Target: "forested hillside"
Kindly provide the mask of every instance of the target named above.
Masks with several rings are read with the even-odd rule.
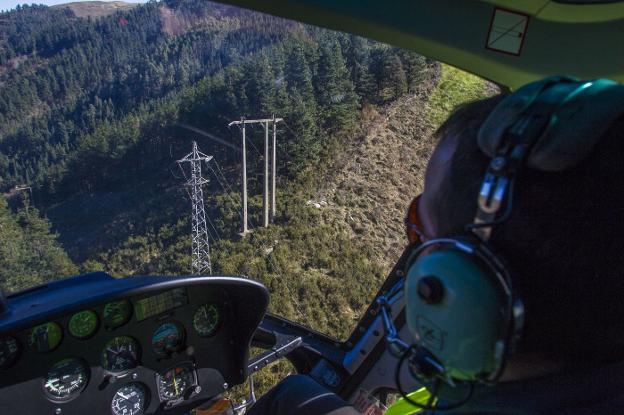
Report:
[[[15,213],[10,211],[4,198],[0,198],[0,285],[9,292],[36,285],[42,282],[57,279],[77,272],[78,268],[74,265],[56,239],[56,235],[50,232],[50,225],[48,221],[41,218],[39,212],[27,204]]]
[[[71,9],[31,6],[0,14],[0,190],[7,192],[16,184],[32,186],[34,205],[50,220],[65,249],[82,271],[102,269],[119,276],[143,274],[186,274],[190,269],[189,202],[173,169],[175,160],[188,152],[195,138],[203,151],[214,156],[225,175],[218,177],[207,171],[211,184],[205,188],[207,212],[214,225],[212,252],[215,272],[250,276],[265,282],[273,294],[272,310],[337,336],[346,335],[385,273],[366,245],[353,239],[349,231],[321,224],[319,214],[305,205],[328,172],[331,161],[362,134],[362,114],[374,107],[383,107],[432,79],[437,67],[421,56],[346,34],[337,33],[213,3],[196,0],[151,3],[98,18],[75,17]],[[227,122],[240,117],[271,116],[282,116],[287,122],[280,128],[278,146],[278,215],[274,226],[256,231],[239,241],[239,153],[179,127],[185,123],[238,143],[238,132],[227,130]],[[251,225],[259,224],[261,144],[252,129],[249,138]],[[22,278],[24,288],[49,277],[36,272],[31,279]],[[66,267],[61,274],[74,272]]]
[[[71,9],[40,6],[26,6],[0,16],[0,116],[1,186],[6,187],[16,182],[32,182],[52,188],[55,184],[48,179],[51,174],[63,174],[66,158],[74,152],[84,136],[95,131],[99,127],[119,120],[154,99],[193,84],[201,78],[214,73],[247,55],[284,39],[294,26],[269,17],[200,1],[177,3],[174,8],[154,3],[95,20],[75,17]]]
[[[403,246],[402,219],[407,202],[420,190],[423,170],[433,145],[430,134],[456,104],[488,94],[484,82],[413,53],[350,35],[329,31],[202,0],[166,0],[127,8],[120,3],[116,12],[84,3],[70,7],[23,6],[0,15],[0,192],[6,196],[0,198],[0,284],[11,292],[82,271],[103,270],[119,277],[147,274],[189,274],[191,260],[190,205],[175,161],[189,152],[193,140],[215,160],[204,166],[206,208],[210,223],[212,261],[214,273],[243,275],[262,281],[271,291],[270,310],[338,338],[347,338]],[[238,145],[240,133],[226,124],[241,117],[269,117],[274,114],[285,119],[278,129],[277,217],[269,228],[260,228],[261,199],[262,129],[247,127],[251,233],[240,239],[240,153],[181,126],[188,125]],[[287,370],[280,362],[280,369],[256,378],[264,389]],[[32,188],[32,200],[17,191],[15,185]]]

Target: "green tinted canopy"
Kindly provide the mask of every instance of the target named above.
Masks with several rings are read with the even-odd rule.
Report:
[[[555,1],[533,0],[390,0],[383,1],[355,0],[226,0],[222,3],[228,3],[319,26],[359,35],[416,51],[425,56],[447,63],[514,89],[531,81],[552,75],[570,75],[585,79],[610,78],[620,82],[624,81],[624,1],[602,0],[565,0]]]

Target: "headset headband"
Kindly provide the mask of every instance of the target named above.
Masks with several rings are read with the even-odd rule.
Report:
[[[561,171],[577,165],[588,155],[614,121],[624,113],[624,86],[609,80],[581,81],[564,77],[551,77],[527,85],[505,98],[492,112],[481,126],[478,136],[479,147],[491,160],[479,193],[478,208],[473,224],[468,226],[481,240],[486,241],[490,238],[492,227],[507,218],[508,214],[499,217],[498,212],[506,199],[509,207],[515,178],[523,165],[542,171]]]

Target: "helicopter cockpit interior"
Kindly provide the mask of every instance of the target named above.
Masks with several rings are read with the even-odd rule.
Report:
[[[219,403],[223,394],[279,359],[288,359],[298,373],[306,375],[350,403],[359,398],[362,390],[386,396],[397,391],[397,378],[403,391],[415,391],[423,387],[406,366],[395,374],[397,359],[405,339],[412,338],[406,315],[407,298],[402,285],[409,270],[412,247],[407,245],[348,339],[342,341],[266,311],[271,298],[266,285],[243,276],[136,276],[117,279],[103,272],[87,273],[7,295],[0,300],[0,412],[8,414],[108,414],[119,415],[204,413]],[[565,74],[584,79],[607,78],[624,82],[623,1],[475,1],[429,0],[410,2],[333,1],[329,0],[266,1],[234,0],[225,3],[366,37],[396,45],[482,76],[508,91],[547,76]],[[241,414],[255,403],[251,400],[229,410]],[[252,355],[251,347],[263,348],[263,353]]]
[[[122,287],[118,281],[103,273],[94,273],[55,283],[10,297],[11,313],[19,317],[7,324],[14,335],[2,337],[2,368],[10,368],[14,376],[3,376],[3,396],[12,396],[3,402],[2,407],[12,412],[51,413],[66,411],[77,413],[109,413],[111,407],[115,413],[150,413],[175,407],[186,408],[197,406],[204,399],[219,395],[230,385],[240,383],[246,371],[247,347],[267,304],[268,294],[265,288],[249,280],[226,278],[206,279],[139,278],[126,280]]]

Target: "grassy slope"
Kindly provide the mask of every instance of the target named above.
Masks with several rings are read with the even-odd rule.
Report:
[[[340,256],[346,253],[362,260],[360,286],[347,288],[347,296],[353,296],[357,291],[360,307],[335,309],[330,299],[320,310],[309,303],[299,303],[292,297],[296,312],[290,316],[306,324],[339,337],[345,337],[354,326],[364,308],[372,298],[382,280],[404,248],[403,215],[411,198],[420,192],[426,163],[435,145],[431,135],[458,105],[488,96],[493,90],[483,79],[443,64],[439,72],[431,67],[430,78],[417,90],[385,108],[369,108],[365,113],[361,136],[354,140],[331,162],[334,172],[318,182],[322,185],[314,191],[300,192],[296,199],[302,214],[310,215],[300,224],[295,224],[295,229],[310,220],[314,227],[322,231],[311,256],[328,255],[328,261],[340,263],[353,259]],[[290,264],[297,267],[297,279],[292,283],[323,284],[326,278],[332,279],[327,269],[303,269],[297,256],[303,253],[300,247],[289,252]],[[280,362],[255,376],[258,395],[270,388],[278,379],[287,375],[293,368],[286,362]],[[283,311],[285,305],[272,301],[272,311]],[[344,295],[344,288],[336,279],[335,289],[340,296]],[[237,397],[244,396],[245,386],[239,386],[233,394]],[[281,244],[292,247],[295,241],[284,240]],[[309,199],[319,204],[320,208],[307,203]],[[325,300],[317,297],[312,301]],[[337,325],[336,318],[343,321]]]
[[[491,85],[482,79],[476,76],[447,65],[442,65],[442,71],[440,81],[429,98],[426,108],[427,114],[427,119],[433,129],[437,129],[453,110],[458,105],[483,98],[492,94],[494,90]]]
[[[432,134],[448,116],[456,106],[484,97],[491,93],[491,88],[483,79],[446,65],[431,67],[427,78],[418,89],[386,108],[368,110],[372,113],[365,129],[366,133],[344,152],[336,163],[336,171],[323,189],[317,192],[315,202],[325,202],[320,209],[323,213],[324,221],[351,233],[354,239],[374,252],[372,260],[386,272],[390,270],[404,248],[403,216],[411,199],[421,191],[426,165],[435,144]]]

